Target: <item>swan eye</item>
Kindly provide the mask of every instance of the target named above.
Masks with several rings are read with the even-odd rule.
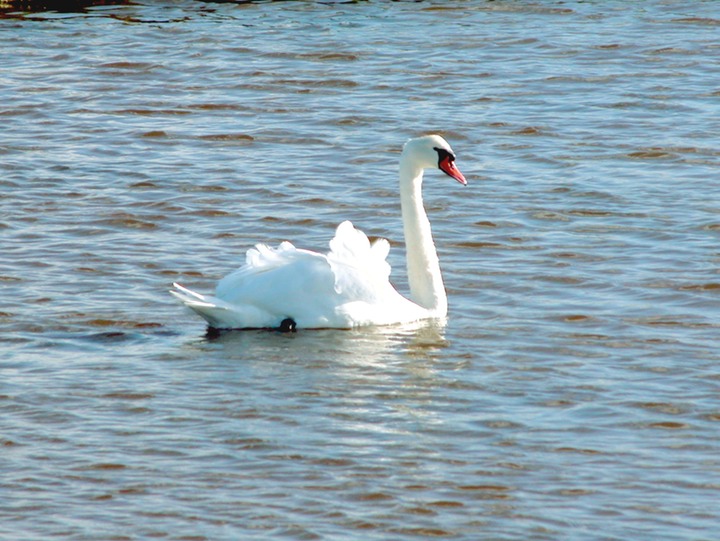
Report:
[[[438,164],[440,164],[447,160],[451,163],[455,161],[456,158],[454,154],[443,148],[438,147],[434,147],[434,149],[438,154]]]

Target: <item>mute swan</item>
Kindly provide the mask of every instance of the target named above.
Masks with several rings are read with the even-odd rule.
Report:
[[[290,330],[297,328],[345,328],[410,322],[428,318],[444,318],[447,312],[447,298],[429,222],[423,206],[421,190],[424,168],[438,168],[465,186],[466,180],[455,164],[455,155],[447,142],[439,135],[429,135],[409,140],[404,146],[400,160],[399,187],[407,255],[407,269],[412,301],[398,293],[389,281],[390,267],[386,260],[389,250],[388,240],[380,239],[371,244],[365,234],[346,221],[338,226],[327,255],[296,248],[289,242],[283,242],[275,249],[260,243],[246,253],[246,264],[219,281],[214,296],[198,294],[176,283],[170,292],[207,321],[210,327],[218,329],[271,328]]]

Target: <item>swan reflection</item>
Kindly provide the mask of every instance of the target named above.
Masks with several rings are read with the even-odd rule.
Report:
[[[379,366],[389,363],[406,362],[408,356],[415,359],[431,357],[434,352],[446,348],[448,343],[445,337],[446,319],[431,319],[406,324],[346,330],[326,329],[286,333],[270,330],[220,331],[211,327],[197,346],[221,346],[225,358],[252,361],[262,361],[305,360],[309,362],[328,362],[353,365]]]

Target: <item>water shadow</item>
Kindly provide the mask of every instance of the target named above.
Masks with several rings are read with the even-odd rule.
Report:
[[[63,13],[82,13],[91,7],[106,6],[131,5],[134,3],[127,0],[7,0],[0,2],[0,19],[5,18],[23,18],[30,13],[54,12]]]

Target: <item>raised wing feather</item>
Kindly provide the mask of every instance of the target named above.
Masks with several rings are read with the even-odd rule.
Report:
[[[386,259],[389,252],[389,243],[384,239],[380,239],[372,244],[364,233],[353,226],[351,222],[345,221],[338,226],[335,236],[330,243],[331,250],[327,257],[335,275],[335,288],[337,292],[351,300],[363,300],[369,302],[376,302],[380,297],[388,294],[388,288],[393,289],[389,282],[391,268]]]

